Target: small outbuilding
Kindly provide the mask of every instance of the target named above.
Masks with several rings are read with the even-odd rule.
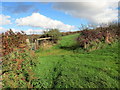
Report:
[[[52,40],[51,37],[46,37],[44,38],[39,38],[35,39],[34,44],[35,42],[35,50],[39,48],[40,47],[44,47],[48,45],[52,44]]]

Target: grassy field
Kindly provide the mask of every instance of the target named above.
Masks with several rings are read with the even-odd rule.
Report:
[[[39,79],[32,84],[37,88],[118,88],[119,86],[119,82],[120,78],[119,75],[119,71],[120,71],[118,67],[119,63],[118,58],[118,43],[115,43],[111,45],[107,45],[105,48],[89,52],[86,52],[76,46],[75,38],[80,34],[74,34],[72,35],[65,36],[60,40],[59,44],[52,47],[48,49],[40,49],[36,51],[36,55],[38,56],[38,62],[37,67],[34,68],[34,71]]]

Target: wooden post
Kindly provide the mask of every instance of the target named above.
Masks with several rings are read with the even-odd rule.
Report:
[[[87,46],[86,43],[84,43],[84,47],[86,50]]]
[[[106,35],[105,40],[106,43],[110,43],[109,39],[110,33],[107,31]]]

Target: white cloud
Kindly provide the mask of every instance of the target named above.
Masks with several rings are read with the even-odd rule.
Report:
[[[42,33],[42,30],[37,30],[31,29],[23,30],[12,28],[10,29],[14,32],[19,32],[23,31],[27,34],[37,34]]]
[[[10,29],[14,32],[21,32],[23,30],[12,28]]]
[[[54,20],[45,16],[40,14],[41,13],[34,13],[30,16],[29,16],[22,18],[16,19],[16,21],[17,25],[24,26],[25,26],[40,27],[45,29],[50,28],[58,28],[60,30],[66,30],[64,31],[68,30],[68,31],[73,29],[76,27],[69,25],[65,24],[60,21],[56,20]]]
[[[19,32],[24,31],[27,35],[32,34],[41,34],[44,33],[42,32],[46,30],[42,29],[29,29],[23,30],[12,28],[11,29],[14,33],[15,32]],[[0,34],[6,32],[10,30],[10,29],[6,28],[2,27],[0,27]]]
[[[11,29],[6,28],[2,27],[0,27],[0,33],[3,33],[9,31]],[[21,30],[13,28],[11,28],[12,31],[15,32],[20,32]]]
[[[11,24],[11,21],[8,19],[12,18],[10,16],[0,15],[0,25],[4,25]]]
[[[0,33],[6,32],[8,30],[2,27],[0,27]]]
[[[29,29],[24,31],[26,34],[39,34],[43,33],[44,30],[42,29],[35,29],[37,30],[32,29]]]
[[[71,2],[55,3],[53,6],[53,8],[60,11],[65,12],[65,13],[78,18],[83,18],[87,20],[91,23],[106,23],[111,22],[118,19],[117,17],[118,15],[118,10],[116,8],[118,7],[118,3],[117,1],[119,0],[111,0],[116,2],[110,2],[107,0],[94,0],[94,2]]]

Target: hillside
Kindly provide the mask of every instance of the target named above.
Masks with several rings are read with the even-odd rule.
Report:
[[[84,51],[80,48],[76,46],[76,37],[80,34],[72,34],[74,35],[63,36],[58,45],[56,45],[50,48],[44,49],[40,49],[36,51],[36,55],[38,56],[38,63],[36,67],[35,66],[34,71],[39,79],[37,81],[33,82],[34,87],[39,88],[118,88],[119,82],[120,79],[118,75],[119,71],[118,64],[119,66],[118,55],[118,43],[113,43],[112,45],[108,45],[101,49],[89,52],[86,52]]]

